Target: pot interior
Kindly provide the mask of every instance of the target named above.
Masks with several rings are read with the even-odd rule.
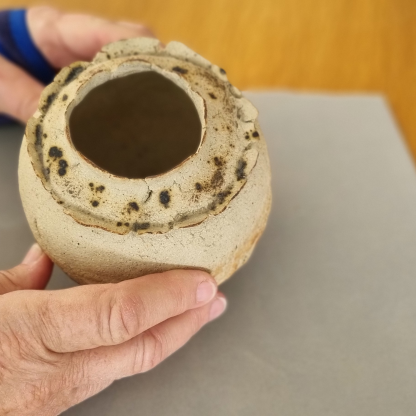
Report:
[[[69,118],[70,135],[74,146],[82,155],[104,170],[118,176],[130,178],[143,178],[157,175],[167,172],[196,152],[200,144],[202,127],[200,119],[194,103],[184,90],[168,79],[156,72],[148,71],[133,74],[108,81],[92,89],[74,108]]]

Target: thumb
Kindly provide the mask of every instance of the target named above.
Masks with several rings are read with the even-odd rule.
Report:
[[[53,263],[42,250],[38,244],[34,244],[26,255],[21,264],[9,270],[4,271],[0,271],[0,295],[17,290],[34,289],[44,289],[51,275],[53,267]]]

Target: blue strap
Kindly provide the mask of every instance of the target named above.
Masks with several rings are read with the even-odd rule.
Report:
[[[12,56],[9,53],[4,47],[0,41],[0,55],[4,56],[7,59],[11,61],[13,60]],[[1,25],[1,21],[0,23]]]
[[[55,69],[51,66],[45,58],[37,48],[32,39],[27,24],[27,11],[23,9],[0,11],[0,54],[10,61],[24,69],[35,78],[45,85],[51,83],[56,73]],[[5,115],[0,115],[0,125],[13,121]]]

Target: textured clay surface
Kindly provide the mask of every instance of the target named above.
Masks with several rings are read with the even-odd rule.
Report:
[[[62,70],[44,91],[37,111],[28,123],[20,154],[19,173],[20,192],[27,218],[37,241],[56,263],[72,278],[80,283],[115,282],[173,268],[196,268],[210,271],[220,284],[246,262],[266,225],[271,203],[270,170],[266,144],[256,119],[258,110],[227,80],[225,71],[209,62],[178,42],[171,42],[165,48],[155,39],[139,38],[116,42],[105,47],[91,63],[77,62]],[[127,166],[128,152],[115,166],[115,173],[100,167],[99,157],[94,161],[94,148],[84,152],[71,137],[71,115],[80,109],[89,92],[111,81],[136,74],[149,72],[161,76],[182,90],[192,102],[199,121],[194,130],[201,134],[195,150],[191,147],[182,155],[179,150],[172,150],[172,160],[168,171],[144,177],[151,167],[142,165],[142,170]],[[186,122],[176,123],[173,118],[168,124],[173,130],[186,129]],[[145,129],[139,137],[148,140]]]

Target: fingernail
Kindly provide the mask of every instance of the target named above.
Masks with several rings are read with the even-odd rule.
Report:
[[[219,296],[213,303],[211,307],[209,318],[210,322],[211,321],[217,318],[224,312],[226,308],[227,302],[225,298],[221,296]]]
[[[22,262],[22,264],[29,265],[34,263],[42,256],[43,252],[39,245],[36,243],[32,245],[32,246],[26,255]]]
[[[200,283],[197,289],[196,299],[198,303],[201,302],[206,302],[212,299],[214,296],[217,290],[216,286],[213,282],[209,281],[205,281]]]

